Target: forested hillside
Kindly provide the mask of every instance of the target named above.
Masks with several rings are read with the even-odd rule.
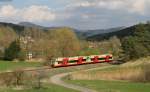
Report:
[[[106,33],[102,34],[98,34],[93,36],[87,37],[87,40],[93,41],[91,40],[96,41],[94,40],[100,41],[105,39],[109,39],[111,37],[116,36],[121,39],[122,38],[123,38],[127,36],[133,36],[136,31],[136,29],[139,25],[138,23],[137,25],[131,26],[117,31],[113,32]],[[143,24],[144,27],[148,27],[150,25],[146,24]]]
[[[120,39],[122,47],[125,60],[136,59],[141,57],[145,57],[150,55],[150,24],[148,21],[146,24],[142,24],[142,23],[126,28],[125,29],[114,32],[103,34],[101,34],[93,36],[87,38],[87,40],[92,41],[101,41],[109,39],[114,36],[118,37]]]

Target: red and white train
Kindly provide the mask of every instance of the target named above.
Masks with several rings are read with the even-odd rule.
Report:
[[[106,54],[104,55],[97,55],[83,56],[68,57],[63,58],[65,57],[60,58],[56,58],[53,63],[52,66],[53,67],[61,67],[72,66],[76,65],[89,64],[98,63],[105,62],[109,62],[113,61],[113,57],[112,54]]]

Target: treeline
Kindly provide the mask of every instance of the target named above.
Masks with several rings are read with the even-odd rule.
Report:
[[[1,37],[0,43],[3,44],[0,46],[1,48],[1,57],[2,57],[6,60],[11,60],[18,59],[23,60],[28,59],[29,56],[27,55],[32,54],[33,59],[34,58],[44,58],[59,57],[72,56],[77,55],[81,48],[81,45],[78,38],[77,38],[75,33],[69,28],[61,28],[44,31],[45,30],[34,28],[25,28],[24,31],[23,31],[18,34],[11,30],[7,30],[11,28],[9,28],[1,27],[2,30],[0,30],[2,36]],[[4,34],[5,32],[9,32],[5,34]]]
[[[142,57],[145,57],[150,55],[150,23],[146,23],[148,24],[139,24],[135,26],[135,29],[132,36],[128,36],[124,38],[123,38],[121,42],[122,42],[122,48],[124,52],[125,56],[124,54],[124,57],[126,60],[135,59]]]
[[[115,36],[109,39],[110,40],[105,40],[101,42],[93,41],[88,41],[79,39],[75,33],[74,33],[73,29],[65,27],[61,28],[57,28],[46,30],[41,29],[37,28],[24,28],[24,30],[20,32],[16,32],[15,30],[10,27],[0,27],[1,31],[0,32],[2,36],[0,42],[3,45],[0,45],[1,59],[10,60],[14,60],[16,59],[21,61],[26,60],[31,58],[30,56],[32,53],[32,58],[37,59],[48,59],[60,57],[79,56],[90,55],[101,54],[112,53],[117,57],[118,57],[120,52],[121,52],[121,45],[120,40],[116,37]]]

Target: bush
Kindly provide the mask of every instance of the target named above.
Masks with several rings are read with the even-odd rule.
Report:
[[[12,71],[13,76],[12,80],[13,78],[13,84],[16,85],[23,85],[24,77],[24,71],[20,69],[17,70],[16,69],[13,73]]]
[[[42,70],[37,70],[39,71],[34,71],[26,73],[25,81],[23,82],[26,84],[23,84],[29,88],[32,88],[39,89],[43,87],[43,83],[42,80],[46,78],[47,78],[48,74],[47,76],[48,73]]]
[[[24,78],[23,80],[24,76],[24,74],[23,70],[14,70],[16,71],[12,72],[1,73],[0,76],[1,85],[12,86],[16,86],[23,85]]]
[[[17,69],[19,70],[15,70],[14,72],[9,72],[1,73],[0,76],[0,86],[4,85],[8,87],[13,86],[22,86],[26,88],[34,88],[39,89],[43,87],[43,83],[42,80],[46,78],[48,78],[48,74],[47,76],[48,73],[42,70],[36,71],[32,71],[26,72],[20,69]]]
[[[13,77],[12,73],[1,73],[0,76],[0,83],[1,81],[0,85],[11,86],[13,83],[12,79]]]

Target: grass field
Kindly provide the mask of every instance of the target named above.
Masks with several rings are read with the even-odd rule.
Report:
[[[68,89],[63,87],[52,84],[46,84],[48,85],[44,85],[44,87],[40,89],[31,89],[19,90],[15,90],[11,88],[0,88],[0,92],[79,92],[71,89]]]
[[[29,62],[31,63],[27,62],[18,62],[4,61],[0,61],[0,71],[4,71],[16,69],[20,68],[23,69],[21,68],[32,67],[36,67],[41,66],[41,63],[37,62],[38,63],[34,62]]]
[[[60,86],[55,85],[51,83],[46,79],[46,85],[45,83],[44,88],[40,89],[34,89],[18,90],[13,90],[13,87],[10,88],[8,87],[5,88],[5,87],[0,86],[0,92],[77,92],[77,91],[70,89],[65,88]],[[98,64],[94,65],[90,64],[88,65],[74,66],[70,67],[54,68],[55,69],[46,70],[47,74],[48,74],[48,78],[56,74],[67,72],[78,71],[87,69],[92,68],[104,66],[106,66],[109,64]],[[40,65],[39,63],[35,63],[19,62],[20,63],[14,62],[0,62],[1,63],[3,63],[0,66],[3,66],[3,69],[2,67],[0,68],[1,70],[5,70],[10,69],[8,70],[15,69],[18,67],[26,67],[35,66],[35,67]]]
[[[149,57],[147,58],[143,58],[138,60],[134,62],[130,62],[122,65],[110,67],[109,69],[109,67],[105,69],[101,69],[85,71],[82,71],[71,74],[71,75],[64,78],[65,81],[71,83],[87,87],[93,89],[97,90],[99,92],[150,92],[150,82],[145,83],[144,84],[143,79],[146,80],[146,78],[149,79],[149,70],[149,66],[145,69],[148,69],[148,70],[144,71],[143,70],[141,71],[145,65],[149,65],[149,61]],[[143,73],[143,72],[147,72],[148,73]],[[136,81],[140,81],[138,82],[134,82]],[[70,80],[67,80],[68,79]],[[118,81],[119,80],[121,81]],[[141,84],[140,82],[141,81]]]
[[[86,87],[94,89],[98,91],[99,92],[150,92],[150,82],[149,84],[147,83],[148,84],[144,83],[146,84],[142,83],[136,83],[128,82],[112,81],[96,80],[72,80],[67,82],[75,84],[79,85],[84,86],[86,86]]]

